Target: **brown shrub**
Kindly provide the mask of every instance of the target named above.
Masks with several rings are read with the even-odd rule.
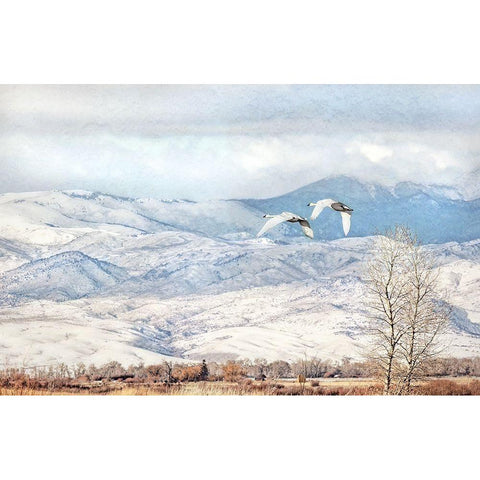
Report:
[[[124,383],[128,384],[132,384],[143,383],[144,381],[143,379],[135,377],[129,377],[131,378],[126,378],[124,381]]]
[[[158,378],[162,378],[162,380],[165,376],[165,369],[163,365],[157,364],[155,365],[150,365],[146,367],[146,371],[150,377]]]
[[[241,380],[246,374],[246,372],[243,366],[237,363],[232,361],[228,361],[222,368],[223,377],[225,381],[233,382]]]
[[[415,394],[424,395],[480,395],[480,380],[471,380],[467,382],[460,382],[444,379],[435,379],[437,380],[432,380],[416,388],[414,392]]]
[[[315,395],[316,393],[314,389],[306,386],[305,387],[301,385],[293,385],[289,386],[285,386],[284,388],[278,389],[274,392],[273,393],[273,394],[278,395]]]
[[[192,365],[190,366],[178,367],[174,369],[173,376],[178,380],[182,382],[193,382],[200,381],[202,377],[202,365]]]

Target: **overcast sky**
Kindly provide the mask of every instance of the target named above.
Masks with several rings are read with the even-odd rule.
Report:
[[[0,192],[60,189],[83,189],[139,197],[206,199],[213,198],[268,197],[284,193],[329,175],[342,174],[390,185],[403,180],[431,183],[454,184],[457,178],[480,167],[480,86],[361,86],[272,85],[268,86],[148,86],[0,86]]]

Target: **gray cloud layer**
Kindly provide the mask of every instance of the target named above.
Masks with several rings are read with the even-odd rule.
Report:
[[[480,86],[314,86],[310,85],[280,86],[21,86],[0,86],[0,163],[3,169],[1,192],[10,191],[69,188],[91,189],[132,196],[148,195],[163,198],[262,197],[279,194],[328,175],[340,173],[390,184],[400,180],[409,180],[451,184],[460,176],[480,166]]]

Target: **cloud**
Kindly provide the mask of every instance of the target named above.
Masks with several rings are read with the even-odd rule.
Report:
[[[392,149],[385,146],[372,143],[364,143],[356,141],[352,144],[347,146],[346,150],[345,150],[347,154],[354,154],[358,152],[362,154],[366,158],[370,161],[374,163],[378,163],[387,158],[392,157],[393,153]]]
[[[26,132],[48,133],[53,131],[74,134],[80,130],[85,133],[106,133],[144,136],[204,134],[208,135],[227,134],[270,135],[327,132],[352,132],[423,129],[477,129],[480,125],[480,86],[405,85],[179,85],[41,85],[37,86],[19,85],[15,86],[0,86],[0,100],[2,107],[0,122],[4,128],[19,128]]]
[[[123,195],[168,198],[229,198],[274,196],[329,175],[345,174],[389,184],[404,180],[451,184],[458,177],[480,166],[480,88],[465,86],[100,86],[0,86],[0,163],[2,167],[2,191],[11,191],[74,188],[104,191]]]

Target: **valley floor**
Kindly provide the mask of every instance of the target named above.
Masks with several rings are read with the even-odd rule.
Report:
[[[156,395],[198,395],[202,396],[215,395],[238,396],[300,396],[304,395],[329,396],[349,396],[382,395],[382,387],[375,379],[363,378],[332,378],[328,379],[309,380],[303,385],[294,380],[260,381],[248,379],[237,382],[214,381],[190,382],[169,385],[161,383],[138,383],[134,384],[116,381],[80,383],[73,381],[67,384],[60,386],[51,385],[43,386],[28,384],[0,387],[0,395],[20,396],[53,395],[131,395],[135,396]],[[480,395],[480,377],[434,377],[416,384],[411,395]]]

